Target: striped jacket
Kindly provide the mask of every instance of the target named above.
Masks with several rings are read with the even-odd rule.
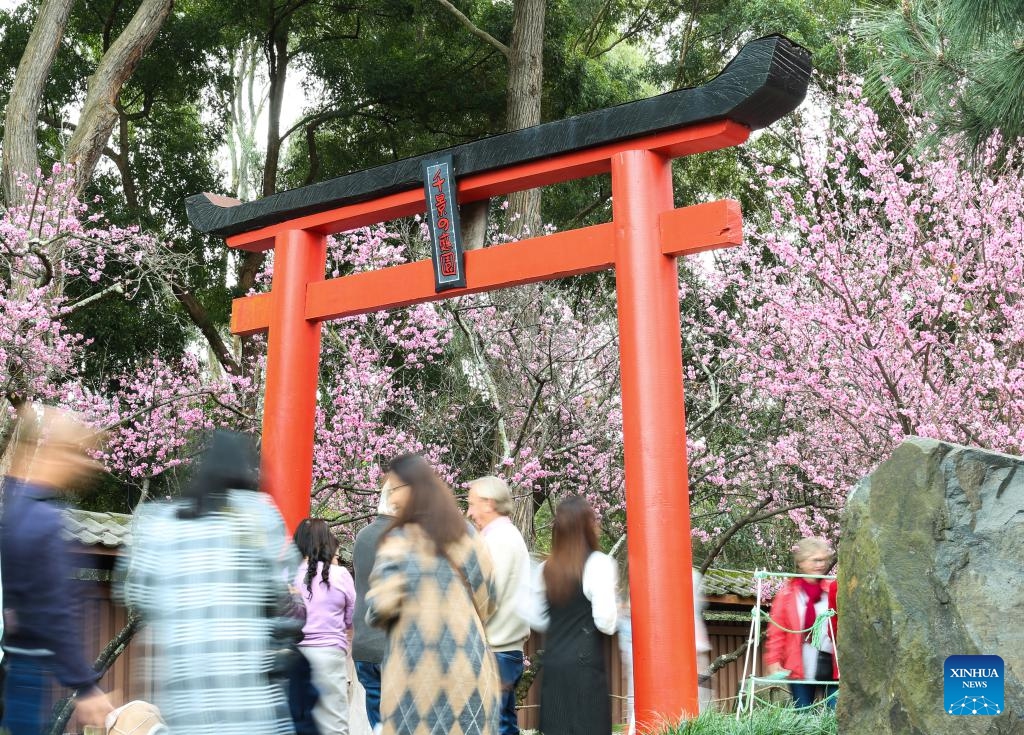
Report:
[[[271,663],[271,620],[267,615],[299,560],[296,548],[286,537],[282,518],[268,497],[258,492],[230,490],[225,508],[196,519],[178,517],[179,503],[151,503],[137,511],[124,571],[123,596],[128,604],[137,608],[149,624],[154,653],[152,675],[157,702],[171,731],[196,735],[289,735],[294,732],[283,690],[267,678]]]

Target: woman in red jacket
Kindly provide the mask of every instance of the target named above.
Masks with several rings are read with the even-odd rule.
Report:
[[[788,580],[775,596],[771,609],[771,622],[764,651],[764,659],[768,676],[787,670],[789,680],[825,680],[837,678],[833,642],[827,635],[820,650],[811,645],[809,630],[817,617],[829,609],[829,596],[835,583],[830,580],[799,577]],[[799,574],[806,575],[825,575],[833,564],[833,550],[825,539],[812,537],[802,539],[794,549],[794,560]],[[794,702],[797,708],[809,707],[815,700],[817,684],[789,683]],[[818,658],[831,662],[831,671],[819,672]],[[830,694],[834,687],[826,686],[826,695]]]

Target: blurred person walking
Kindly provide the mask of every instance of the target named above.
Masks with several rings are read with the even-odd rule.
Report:
[[[516,702],[516,687],[524,672],[524,647],[529,634],[529,626],[518,612],[521,596],[528,587],[530,560],[528,549],[522,535],[510,518],[514,508],[511,492],[505,481],[493,476],[487,476],[472,481],[469,486],[468,499],[468,515],[481,534],[492,558],[494,574],[496,612],[486,625],[487,642],[496,657],[501,683],[500,735],[519,735]]]
[[[273,661],[275,628],[289,619],[282,614],[290,601],[286,576],[299,565],[299,553],[286,537],[284,522],[269,497],[258,491],[258,460],[252,439],[239,433],[216,431],[184,498],[168,503],[148,503],[137,510],[129,553],[124,559],[123,595],[126,603],[136,608],[152,628],[155,648],[154,679],[157,702],[172,732],[194,735],[291,735],[294,731],[284,690],[269,678]]]
[[[829,597],[836,582],[819,577],[826,575],[833,563],[833,549],[826,539],[815,537],[807,537],[800,540],[793,548],[794,563],[799,574],[808,576],[788,579],[772,600],[770,615],[771,619],[764,648],[764,662],[769,676],[785,672],[793,698],[794,706],[801,709],[809,708],[814,704],[818,688],[817,684],[797,682],[833,681],[838,675],[833,643],[829,635],[822,636],[820,649],[812,644],[812,630],[818,617],[824,615],[829,608]],[[825,684],[824,691],[828,706],[834,708],[836,685]]]
[[[609,683],[604,651],[607,636],[615,634],[617,625],[617,566],[609,556],[599,551],[597,518],[588,502],[580,497],[569,497],[557,505],[553,525],[551,554],[533,576],[531,603],[523,615],[535,629],[546,632],[542,662],[540,729],[545,735],[591,735],[611,732],[612,724]]]
[[[77,716],[82,724],[101,726],[112,707],[105,694],[95,685],[100,677],[87,660],[82,644],[81,601],[74,577],[74,563],[64,535],[63,513],[58,498],[81,489],[102,466],[90,456],[101,437],[72,413],[48,407],[27,406],[23,411],[10,473],[3,479],[3,509],[0,521],[0,558],[3,582],[4,648],[8,669],[4,692],[5,704],[2,726],[12,735],[38,735],[46,729],[52,716],[52,678],[73,691]]]
[[[370,625],[366,620],[366,595],[369,589],[370,574],[374,566],[381,537],[391,524],[395,513],[389,498],[391,487],[391,474],[385,473],[380,492],[377,514],[373,521],[357,533],[353,549],[353,562],[356,597],[352,653],[357,677],[365,692],[365,709],[370,728],[376,728],[381,722],[380,706],[381,694],[381,666],[387,646],[387,636],[384,630]]]
[[[636,732],[635,711],[635,693],[633,663],[631,612],[628,571],[628,555],[619,577],[620,583],[619,606],[617,632],[621,660],[627,679],[627,735],[632,735]],[[702,592],[703,576],[695,567],[692,571],[692,586],[694,598],[694,617],[695,647],[697,655],[698,687],[698,704],[700,713],[707,711],[711,706],[713,691],[711,687],[710,660],[711,644],[703,616],[706,605]]]
[[[494,613],[495,603],[490,556],[481,540],[471,532],[450,490],[420,455],[401,455],[389,465],[390,501],[398,514],[382,538],[367,595],[367,622],[387,629],[388,647],[382,666],[382,732],[386,735],[497,735],[500,686],[495,660],[487,649],[484,624]]]
[[[348,735],[348,721],[349,717],[347,657],[349,645],[348,631],[352,628],[356,594],[352,576],[338,561],[339,542],[325,520],[309,518],[304,521],[305,533],[295,539],[303,559],[292,585],[298,589],[306,608],[306,618],[300,650],[309,662],[312,672],[312,683],[320,694],[312,713],[320,735]]]

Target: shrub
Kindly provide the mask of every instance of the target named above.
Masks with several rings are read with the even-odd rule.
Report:
[[[743,714],[738,721],[734,713],[706,712],[695,719],[663,731],[661,735],[837,735],[838,730],[834,712],[826,710],[820,712],[804,713],[787,708],[764,708],[749,715]]]

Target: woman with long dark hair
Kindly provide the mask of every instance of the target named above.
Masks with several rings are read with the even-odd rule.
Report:
[[[421,456],[404,454],[392,461],[388,468],[389,499],[397,515],[381,539],[366,598],[368,623],[387,629],[388,646],[382,666],[381,704],[382,732],[386,735],[427,735],[440,732],[467,735],[497,735],[500,684],[494,657],[488,652],[483,624],[495,610],[490,558],[481,541],[471,534],[450,490]]]
[[[535,600],[531,610],[524,615],[535,629],[546,632],[542,669],[540,729],[545,735],[588,735],[611,732],[612,724],[607,670],[604,655],[606,637],[615,633],[617,622],[617,567],[610,557],[599,551],[597,522],[593,509],[582,497],[569,497],[557,506],[553,525],[551,554],[535,576],[534,589]]]
[[[338,563],[339,542],[325,520],[310,518],[301,522],[302,533],[296,532],[295,540],[303,559],[293,582],[306,606],[306,621],[299,649],[310,663],[313,684],[320,694],[312,712],[319,735],[348,735],[348,697],[347,656],[350,643],[348,632],[352,626],[355,600],[354,582],[350,572]]]

